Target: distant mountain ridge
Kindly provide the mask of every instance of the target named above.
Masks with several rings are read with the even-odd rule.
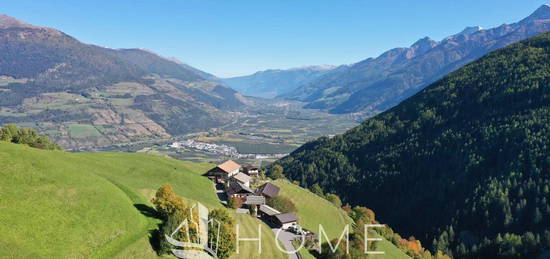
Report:
[[[15,122],[32,125],[44,131],[50,132],[59,143],[67,148],[96,147],[149,138],[163,138],[207,129],[221,125],[232,119],[230,112],[240,110],[247,105],[245,99],[234,90],[213,79],[212,75],[144,49],[111,49],[83,43],[72,37],[52,28],[34,26],[5,15],[0,15],[0,124]]]
[[[289,93],[301,85],[309,83],[322,76],[335,70],[340,70],[343,66],[338,67],[330,65],[321,65],[317,66],[307,66],[288,69],[271,69],[257,72],[251,75],[221,79],[221,80],[234,89],[246,95],[259,97],[270,98]]]
[[[307,102],[306,108],[323,109],[335,113],[360,113],[371,116],[392,107],[434,81],[491,51],[530,37],[542,32],[550,31],[550,5],[543,5],[528,17],[516,23],[508,25],[504,24],[498,27],[490,29],[484,29],[478,26],[470,27],[459,33],[448,37],[440,41],[435,41],[427,37],[416,42],[408,48],[396,48],[388,51],[376,58],[370,58],[354,64],[339,72],[324,75],[309,83],[301,86],[290,93],[281,95],[282,98]]]

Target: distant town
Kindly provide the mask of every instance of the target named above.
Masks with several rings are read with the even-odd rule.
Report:
[[[243,154],[239,153],[235,147],[223,144],[218,144],[198,141],[190,139],[188,140],[174,142],[168,146],[176,149],[189,148],[206,152],[225,156],[233,158],[242,159],[270,159],[268,158],[278,159],[288,155],[288,153],[280,154]]]

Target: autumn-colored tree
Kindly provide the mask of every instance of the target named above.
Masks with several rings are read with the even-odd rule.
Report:
[[[159,254],[169,253],[173,247],[166,239],[167,236],[183,242],[196,242],[198,238],[198,233],[199,231],[197,222],[199,222],[198,215],[192,212],[182,198],[176,195],[171,185],[169,184],[165,184],[158,189],[154,198],[153,199],[153,203],[158,213],[163,221],[159,233]],[[187,226],[177,229],[180,224],[185,222],[187,219]]]
[[[421,245],[420,242],[413,237],[411,237],[407,240],[408,239],[401,239],[399,245],[406,253],[412,256],[416,255],[420,255],[423,251],[424,250]]]
[[[217,254],[218,258],[229,258],[236,249],[236,235],[234,231],[235,227],[235,223],[226,210],[222,209],[214,209],[209,214],[210,230],[208,236],[209,247]]]
[[[352,210],[351,206],[347,205],[343,206],[342,205],[342,210],[344,210],[349,216],[349,214]]]
[[[355,206],[350,214],[350,216],[355,222],[359,221],[359,220],[367,224],[370,224],[375,222],[375,213],[371,210],[365,207],[359,206]]]
[[[240,198],[236,197],[230,197],[228,201],[228,207],[235,209],[240,208],[242,205],[242,200]]]
[[[165,184],[158,189],[155,196],[152,201],[156,209],[160,216],[166,219],[170,215],[177,209],[182,210],[187,210],[186,206],[182,199],[176,195],[171,185],[169,184]]]

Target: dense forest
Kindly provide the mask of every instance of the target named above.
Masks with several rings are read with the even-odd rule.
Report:
[[[390,225],[402,234],[415,236],[434,251],[441,250],[455,258],[534,258],[550,252],[550,33],[546,33],[491,53],[443,78],[390,110],[368,120],[344,134],[331,138],[323,137],[306,144],[276,163],[282,166],[287,177],[310,188],[317,182],[325,192],[337,193],[345,203],[367,206],[376,212],[380,221]]]

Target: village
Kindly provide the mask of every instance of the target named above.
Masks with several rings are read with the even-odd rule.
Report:
[[[239,159],[279,159],[289,154],[287,153],[274,154],[260,153],[239,153],[235,147],[223,144],[217,144],[189,139],[187,140],[174,142],[167,146],[171,147],[169,148],[180,149],[189,148],[195,150],[201,151],[213,154]]]
[[[209,170],[204,175],[213,181],[219,198],[225,204],[229,207],[235,209],[237,213],[247,213],[259,219],[270,227],[284,245],[287,251],[294,251],[295,249],[292,242],[302,242],[302,238],[308,240],[312,240],[315,244],[318,240],[318,236],[314,233],[304,228],[299,225],[299,217],[293,212],[282,212],[268,205],[269,201],[276,198],[279,194],[281,188],[260,176],[260,169],[256,166],[248,165],[243,166],[231,160],[229,160]],[[292,254],[290,258],[299,258],[299,254]]]

